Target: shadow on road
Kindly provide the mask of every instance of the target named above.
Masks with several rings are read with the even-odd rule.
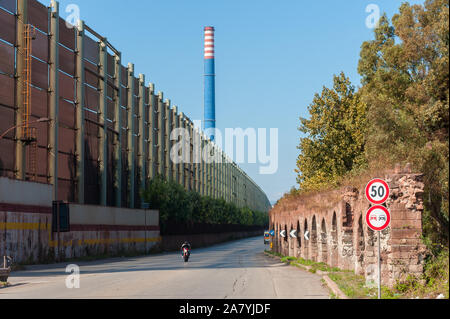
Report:
[[[189,263],[184,263],[180,253],[173,252],[147,256],[108,259],[89,262],[67,262],[58,264],[30,266],[27,270],[14,272],[10,277],[20,277],[57,276],[68,275],[65,271],[66,266],[70,264],[77,264],[80,268],[80,275],[131,272],[143,272],[167,270],[206,269],[235,268],[274,267],[279,266],[281,267],[285,265],[281,263],[265,256],[262,247],[259,252],[255,253],[255,248],[260,245],[262,246],[260,238],[251,238],[235,242],[231,242],[210,247],[205,248],[193,249]],[[242,247],[236,247],[236,245],[242,245]]]

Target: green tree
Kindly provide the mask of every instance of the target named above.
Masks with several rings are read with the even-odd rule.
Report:
[[[375,33],[375,40],[363,42],[358,69],[362,77],[361,99],[368,106],[367,115],[369,119],[366,140],[366,157],[383,162],[385,166],[400,162],[411,162],[416,170],[423,173],[426,187],[424,196],[426,209],[424,230],[436,240],[440,238],[448,242],[448,170],[449,150],[448,146],[449,130],[449,62],[448,56],[449,42],[449,0],[427,0],[424,5],[416,5],[402,4],[398,13],[392,17],[392,26],[384,14]]]
[[[187,191],[180,185],[173,181],[166,181],[160,175],[150,180],[146,189],[142,194],[144,200],[149,203],[151,209],[158,209],[160,213],[160,223],[163,233],[168,222],[183,224],[203,223],[216,224],[255,225],[263,226],[268,224],[268,213],[253,211],[247,207],[239,208],[232,203],[228,203],[222,199],[215,199],[208,196],[202,196],[198,193],[194,191]]]
[[[335,184],[339,177],[350,171],[365,166],[364,147],[365,143],[364,139],[366,123],[366,105],[361,101],[359,96],[343,72],[338,76],[334,76],[332,89],[324,87],[321,94],[316,94],[308,108],[311,119],[300,119],[301,123],[299,130],[307,136],[302,138],[298,147],[301,152],[297,161],[297,180],[301,191],[317,189],[325,185]]]

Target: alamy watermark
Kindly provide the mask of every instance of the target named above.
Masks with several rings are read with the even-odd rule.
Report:
[[[365,9],[366,13],[370,13],[367,17],[365,21],[366,27],[370,29],[374,29],[374,28],[378,27],[379,22],[380,18],[380,9],[378,5],[374,4],[368,4]]]
[[[176,164],[185,163],[193,163],[198,164],[203,162],[208,164],[213,163],[221,163],[233,161],[238,164],[244,163],[255,164],[259,164],[259,173],[264,175],[275,174],[278,169],[278,128],[270,128],[268,133],[267,128],[248,128],[244,129],[240,128],[226,128],[224,134],[218,129],[208,129],[204,132],[207,136],[214,135],[214,143],[208,143],[202,140],[197,132],[191,137],[189,128],[176,128],[171,131],[170,140],[175,142],[170,151],[170,158],[172,162]],[[200,123],[200,120],[193,123]],[[266,137],[269,132],[269,138]],[[191,139],[192,141],[192,150],[191,147]]]
[[[76,289],[80,288],[80,269],[78,265],[74,264],[71,264],[67,266],[65,271],[66,273],[70,273],[66,278],[65,282],[66,288],[71,289],[77,288]]]
[[[80,9],[78,5],[76,4],[71,3],[66,6],[64,11],[68,14],[66,18],[65,19],[65,24],[66,28],[71,29],[77,26],[80,20]],[[58,11],[59,7],[57,2],[52,0],[50,6],[53,12]]]
[[[72,28],[77,25],[79,20],[80,20],[80,9],[78,5],[74,4],[70,4],[66,6],[65,11],[68,15],[65,20],[66,20],[66,27],[68,28]]]

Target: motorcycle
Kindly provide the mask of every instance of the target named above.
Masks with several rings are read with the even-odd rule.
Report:
[[[183,250],[183,256],[184,262],[188,262],[189,256],[190,256],[190,252],[188,248],[184,247]]]

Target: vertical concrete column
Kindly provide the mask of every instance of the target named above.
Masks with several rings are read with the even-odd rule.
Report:
[[[227,168],[227,172],[228,190],[228,201],[231,202],[232,202],[232,190],[233,186],[232,179],[232,173],[231,175],[232,169],[231,160],[232,159],[228,158]]]
[[[214,166],[214,160],[213,162],[212,157],[214,154],[214,148],[211,140],[208,140],[208,143],[210,147],[210,155],[209,153],[210,158],[209,169],[208,167],[209,175],[209,197],[210,195],[213,199],[214,197],[214,176],[213,172]]]
[[[239,184],[238,182],[239,188],[238,192],[239,200],[239,204],[241,208],[243,205],[243,196],[244,190],[243,179],[242,172],[239,167],[238,176],[240,177],[238,178]]]
[[[170,150],[171,146],[170,136],[171,128],[171,112],[170,107],[171,103],[170,99],[166,99],[165,104],[164,102],[165,114],[164,123],[165,129],[164,140],[165,138],[164,158],[165,168],[165,172],[166,180],[169,181],[172,179],[171,172]]]
[[[135,112],[134,85],[134,64],[130,63],[128,65],[128,86],[127,84],[128,92],[127,114],[128,116],[127,130],[128,142],[128,161],[129,181],[130,185],[129,192],[129,208],[135,208],[135,161],[136,155],[135,148],[136,148],[134,135],[135,133],[135,123],[134,116]]]
[[[236,185],[235,193],[236,191],[236,204],[239,208],[240,206],[240,182],[239,169],[236,165],[235,169]]]
[[[224,179],[225,187],[225,199],[228,203],[229,200],[228,193],[229,186],[228,173],[228,159],[226,154],[225,153],[224,171],[225,175]]]
[[[210,138],[205,135],[205,140],[206,154],[207,152],[206,158],[209,160],[205,163],[205,167],[206,185],[206,195],[209,196],[211,195],[211,190],[210,185],[211,187],[210,181],[211,183],[210,176],[210,168],[209,157],[210,151],[209,147],[210,143],[209,139]]]
[[[207,196],[207,163],[204,156],[204,152],[206,152],[207,147],[206,136],[202,131],[201,134],[201,150],[202,148],[201,155],[201,159],[202,161],[201,166],[203,183],[202,184],[202,194],[203,196]]]
[[[193,123],[192,122],[191,129],[191,133],[192,153],[192,161],[191,165],[192,171],[192,191],[196,191],[197,189],[197,181],[198,183],[197,174],[197,170],[196,157],[197,159],[196,152],[196,142],[197,144],[196,137],[196,128],[195,128]]]
[[[234,201],[235,205],[238,205],[238,193],[237,195],[238,189],[238,180],[236,164],[234,162],[233,165],[233,203]]]
[[[191,128],[191,132],[192,152],[192,166],[191,164],[193,175],[193,185],[192,191],[197,191],[198,184],[197,171],[197,129],[194,125],[194,123],[192,123]]]
[[[220,161],[218,165],[219,173],[219,198],[222,198],[223,200],[223,188],[224,184],[223,179],[223,154],[221,150],[220,155]]]
[[[121,103],[121,69],[121,57],[120,53],[115,55],[115,64],[114,83],[115,87],[114,94],[114,106],[115,112],[114,129],[118,134],[117,138],[114,142],[114,150],[115,170],[114,172],[115,176],[114,180],[115,196],[115,204],[118,208],[122,206],[122,131],[123,123]]]
[[[185,118],[185,127],[187,136],[186,141],[186,146],[185,146],[188,151],[186,155],[185,161],[185,189],[189,191],[191,188],[191,166],[192,160],[191,162],[192,157],[191,146],[191,140],[192,138],[190,126],[190,120],[187,118]]]
[[[107,121],[107,80],[108,76],[107,69],[107,41],[105,37],[100,43],[99,50],[100,63],[99,64],[99,71],[100,75],[99,86],[100,95],[99,100],[99,154],[100,180],[100,205],[105,206],[107,205],[107,182],[108,160],[108,137],[107,130],[108,132]]]
[[[228,203],[228,186],[227,173],[228,161],[227,156],[224,152],[224,161],[223,165],[224,179],[224,198]]]
[[[204,194],[204,168],[203,163],[204,163],[202,154],[203,146],[203,136],[201,131],[199,128],[198,133],[198,144],[199,146],[198,153],[199,165],[198,163],[199,171],[199,194],[202,195]]]
[[[165,107],[163,101],[163,92],[158,92],[158,121],[159,125],[158,130],[158,172],[160,175],[165,177],[165,159],[164,155],[165,145]]]
[[[148,179],[153,179],[155,176],[155,119],[155,107],[156,99],[154,93],[154,84],[150,82],[149,89],[149,110],[148,108],[149,116],[148,134],[149,138],[148,165],[149,165],[148,174]]]
[[[213,146],[213,148],[214,152],[212,170],[213,169],[212,173],[213,185],[213,198],[217,199],[217,152],[218,152],[217,148],[214,143]]]
[[[49,123],[48,158],[50,182],[53,186],[53,200],[58,200],[58,130],[59,122],[58,118],[59,106],[59,44],[59,3],[53,0],[51,3],[50,24],[51,31],[50,31],[49,70]]]
[[[138,114],[139,132],[138,136],[139,150],[138,156],[139,176],[139,184],[141,189],[146,187],[146,183],[147,169],[146,164],[147,154],[146,133],[147,129],[146,124],[146,118],[147,116],[145,104],[145,77],[143,74],[139,74],[139,101]]]
[[[242,170],[239,167],[239,190],[238,192],[240,201],[240,207],[243,207],[244,201],[243,202],[244,196],[242,195],[244,195],[243,178]]]
[[[220,176],[221,168],[221,163],[222,159],[221,150],[220,148],[217,148],[218,152],[217,157],[217,162],[216,166],[217,172],[217,198],[220,199],[221,197],[221,174]]]
[[[225,163],[225,156],[224,152],[221,152],[221,162],[220,166],[221,170],[221,198],[225,200]]]
[[[230,202],[234,203],[234,187],[233,170],[233,164],[234,163],[230,162],[229,167],[229,171],[230,177],[229,175],[230,183]]]
[[[240,174],[241,180],[241,207],[244,207],[245,205],[245,196],[246,192],[245,185],[245,179],[242,169]]]
[[[184,145],[186,152],[184,158],[184,168],[183,172],[184,178],[184,188],[189,191],[189,185],[190,181],[189,174],[190,165],[189,167],[190,161],[190,140],[189,125],[189,121],[187,117],[185,116],[184,118],[183,125],[185,133],[185,137],[184,142],[185,140],[185,147]]]
[[[221,173],[222,163],[222,152],[219,148],[218,161],[217,165],[218,183],[218,195],[217,195],[219,199],[222,198],[222,177]]]
[[[214,197],[214,189],[215,191],[214,184],[214,162],[215,164],[214,159],[215,151],[214,146],[212,141],[210,141],[211,150],[211,154],[210,173],[210,195],[213,199]]]
[[[178,166],[178,168],[179,184],[184,187],[183,188],[185,187],[184,168],[184,164],[186,155],[183,148],[182,159],[181,163]],[[181,112],[178,117],[178,126],[180,129],[184,129],[184,114]],[[183,134],[183,138],[182,136],[181,139],[183,142],[185,137]],[[183,133],[184,135],[184,130]]]
[[[219,199],[220,197],[220,150],[217,146],[216,150],[217,154],[216,155],[216,165],[215,163],[216,171],[216,198]]]
[[[189,148],[190,146],[190,165],[189,163],[190,171],[189,170],[190,185],[189,190],[195,190],[195,170],[194,155],[194,151],[193,147],[194,143],[194,126],[192,122],[190,120],[189,125],[190,143]]]
[[[196,192],[201,193],[201,156],[200,158],[201,147],[200,149],[201,143],[200,134],[198,129],[197,127],[194,131],[195,143],[195,148],[194,152],[195,157],[196,177]]]
[[[230,177],[230,198],[231,202],[235,203],[235,187],[234,170],[234,164],[230,159],[230,165],[229,169]]]
[[[85,200],[85,180],[84,176],[85,170],[85,151],[84,130],[85,112],[84,114],[85,100],[85,88],[84,83],[85,79],[84,64],[84,22],[79,19],[76,34],[77,34],[76,41],[76,102],[76,151],[75,149],[76,157],[76,174],[77,182],[78,204],[84,204]]]
[[[217,195],[219,199],[222,198],[222,178],[221,174],[222,158],[222,152],[219,148],[218,161],[217,165],[218,179],[218,195]]]
[[[192,157],[191,150],[191,139],[190,126],[190,122],[188,118],[185,118],[185,123],[184,121],[187,136],[186,137],[185,142],[186,140],[186,146],[185,146],[188,151],[186,155],[185,162],[184,172],[185,176],[185,189],[189,191],[191,186],[191,155]]]
[[[227,202],[229,201],[228,194],[229,181],[228,180],[228,159],[226,153],[224,156],[224,193],[225,199]]]
[[[240,184],[239,182],[240,188],[240,193],[239,191],[240,197],[240,204],[242,208],[244,205],[244,177],[242,173],[242,170],[240,170]]]
[[[239,181],[240,183],[239,174],[239,170],[237,166],[235,166],[235,182],[236,180],[235,187],[236,200],[236,204],[239,208],[239,199],[240,198],[239,191]]]
[[[176,106],[173,107],[172,122],[172,129],[178,129],[179,127],[179,120],[178,107]],[[173,176],[175,181],[179,184],[180,184],[180,180],[179,167],[180,163],[176,164],[172,162],[173,167]],[[175,142],[176,143],[179,142],[179,138],[173,142],[172,143],[173,146]]]
[[[186,118],[182,112],[181,125],[182,129],[183,127],[184,137],[184,148],[185,152],[183,154],[182,176],[182,185],[186,190],[188,189],[187,184],[188,186],[187,172],[189,160],[188,135],[187,124]]]
[[[217,148],[217,154],[216,159],[217,157],[216,168],[216,187],[217,189],[216,194],[216,198],[220,199],[220,189],[221,185],[220,168],[220,159],[221,153],[220,155],[220,150],[221,149]]]
[[[240,188],[241,202],[241,207],[244,207],[244,196],[245,192],[244,185],[244,173],[243,175],[242,170],[240,170],[240,175],[241,181],[239,185],[240,185],[241,189]]]
[[[204,159],[203,169],[204,179],[204,196],[208,196],[209,194],[209,174],[208,170],[209,166],[207,159],[208,159],[208,140],[207,136],[203,133],[203,141]]]
[[[21,125],[23,124],[24,118],[23,116],[25,111],[23,106],[24,102],[23,96],[24,86],[24,79],[23,72],[26,66],[24,52],[24,37],[25,25],[28,20],[28,0],[17,0],[17,22],[18,20],[16,31],[16,53],[15,84],[16,90],[15,94],[16,106],[16,121],[15,125],[19,127],[15,131],[15,175],[17,179],[25,179],[26,172],[25,155],[25,145],[21,138],[23,138]]]
[[[200,143],[199,141],[200,147],[200,152],[199,150],[200,156],[200,165],[199,163],[200,169],[200,193],[203,197],[205,194],[205,163],[203,158],[204,138],[203,134],[200,130],[199,135]]]

